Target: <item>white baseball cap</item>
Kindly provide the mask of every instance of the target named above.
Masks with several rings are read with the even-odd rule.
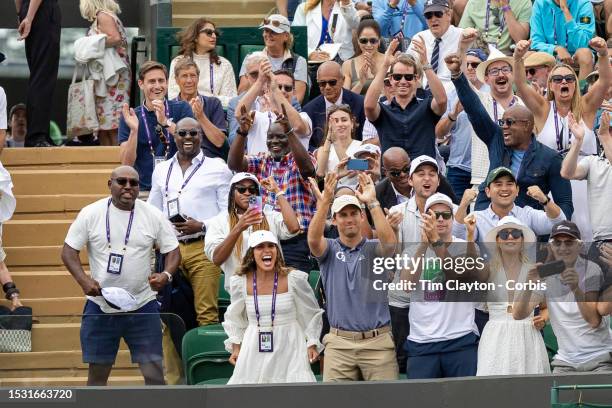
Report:
[[[355,206],[361,210],[361,204],[356,196],[350,195],[343,195],[338,197],[334,200],[331,208],[332,214],[335,214],[342,210],[345,207],[351,205]]]
[[[263,28],[269,29],[276,33],[290,33],[290,23],[288,19],[284,16],[280,14],[273,14],[264,19],[264,22],[260,25],[259,29],[265,29]]]
[[[411,162],[410,167],[409,176],[411,176],[421,164],[430,164],[435,167],[438,172],[439,172],[439,167],[437,161],[433,158],[429,156],[425,155],[421,155],[416,158]]]
[[[248,248],[254,248],[262,243],[269,242],[274,244],[278,246],[279,244],[276,236],[271,231],[265,230],[259,230],[254,232],[249,236],[248,243]]]
[[[256,176],[251,173],[245,172],[240,172],[235,174],[232,178],[230,182],[230,186],[241,181],[246,179],[254,181],[258,187],[260,184]]]
[[[370,143],[366,143],[361,145],[357,148],[352,155],[353,158],[357,158],[360,154],[367,153],[371,154],[380,155],[381,153],[380,147],[376,145]]]
[[[124,289],[119,287],[109,287],[105,288],[102,288],[101,291],[102,296],[106,302],[111,308],[119,310],[123,312],[128,312],[136,310],[138,307],[138,303],[135,297],[131,293]]]
[[[436,204],[444,204],[448,206],[453,214],[454,214],[454,206],[451,199],[446,195],[442,193],[435,193],[427,199],[424,207],[424,211],[426,212],[430,209],[429,208]]]

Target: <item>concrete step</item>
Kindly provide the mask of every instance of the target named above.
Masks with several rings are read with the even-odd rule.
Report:
[[[2,162],[5,167],[10,170],[25,169],[91,169],[102,168],[111,169],[119,165],[119,146],[113,146],[107,147],[98,146],[96,147],[64,147],[42,148],[15,149],[9,148],[4,149],[2,153]]]
[[[56,298],[71,297],[76,297],[83,296],[82,290],[68,271],[25,271],[21,272],[11,272],[12,279],[20,290],[23,297],[31,298],[47,298],[51,296]]]
[[[77,297],[55,298],[50,297],[34,299],[28,297],[24,292],[24,296],[21,300],[22,304],[32,308],[32,312],[36,317],[45,316],[80,316],[83,311],[86,299],[84,293]],[[0,298],[0,305],[8,307],[10,306],[10,302]],[[49,295],[50,296],[55,288],[50,288]]]
[[[65,323],[34,323],[32,329],[32,351],[37,352],[68,351],[81,349],[80,334],[81,323],[80,322],[81,316],[75,316],[72,318],[68,318],[68,320],[76,320],[79,322]],[[128,350],[127,346],[122,339],[119,347],[123,350]]]
[[[3,245],[15,247],[26,246],[33,246],[31,247],[41,246],[62,245],[64,241],[69,228],[73,220],[11,220],[3,224],[3,238],[2,236]]]
[[[54,377],[32,378],[16,378],[0,379],[0,387],[66,387],[87,386],[87,376],[81,377]],[[127,386],[144,385],[144,378],[141,376],[115,376],[112,371],[108,383],[109,386]]]
[[[268,13],[242,14],[211,14],[207,13],[206,16],[212,20],[219,27],[254,27],[259,26]],[[196,14],[181,14],[173,13],[172,22],[173,27],[186,27],[195,19],[202,15]]]
[[[76,169],[62,170],[9,170],[13,181],[14,187],[13,193],[16,195],[38,195],[77,194],[103,194],[108,193],[108,182],[111,172],[109,169],[88,169],[80,170]]]
[[[2,378],[5,370],[28,370],[33,371],[47,369],[67,369],[65,368],[80,369],[87,368],[87,364],[82,362],[82,354],[80,350],[72,350],[68,351],[27,352],[23,353],[0,353],[0,378]],[[117,357],[113,368],[133,368],[137,366],[131,363],[129,350],[124,349],[118,351]]]
[[[267,14],[271,9],[275,7],[275,2],[271,0],[240,0],[208,1],[204,0],[199,1],[189,0],[173,0],[172,4],[173,16],[180,14],[205,15],[207,16],[216,15],[223,15],[229,12],[233,14]],[[212,19],[220,27],[224,26],[219,24],[216,19]]]
[[[88,373],[88,367],[80,368],[72,368],[43,369],[29,370],[18,370],[4,369],[0,370],[0,376],[7,379],[14,378],[50,378],[65,377],[69,378],[80,377],[87,377]],[[131,368],[117,368],[113,367],[112,372],[113,376],[137,376],[141,373],[137,365]]]
[[[4,247],[7,257],[5,261],[11,271],[16,270],[57,269],[65,269],[61,260],[61,255],[63,245],[35,246],[8,246]],[[88,264],[86,247],[80,253],[80,258],[83,265]]]
[[[62,195],[58,194],[54,195],[22,195],[16,196],[17,204],[13,220],[24,219],[49,220],[54,219],[68,219],[73,220],[82,208],[104,197],[108,196],[108,190],[103,194],[66,194]]]

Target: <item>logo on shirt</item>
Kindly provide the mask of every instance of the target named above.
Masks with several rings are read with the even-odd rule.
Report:
[[[592,19],[588,16],[584,16],[579,19],[580,23],[586,24],[590,24],[591,20]]]
[[[339,251],[339,252],[336,253],[336,258],[341,261],[344,262],[346,262],[346,258],[344,252]]]

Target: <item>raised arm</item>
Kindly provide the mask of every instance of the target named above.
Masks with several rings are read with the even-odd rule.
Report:
[[[413,38],[412,43],[421,63],[424,68],[424,72],[433,97],[431,104],[431,110],[439,116],[440,116],[446,111],[447,103],[447,97],[445,89],[437,75],[433,70],[427,59],[427,49],[424,40],[420,36],[417,38]]]
[[[247,159],[244,155],[245,151],[248,134],[253,124],[255,113],[254,111],[248,112],[244,105],[241,108],[238,120],[240,127],[234,140],[231,145],[227,163],[230,170],[238,172],[247,171],[248,167]]]
[[[519,94],[525,104],[534,114],[536,123],[542,127],[547,117],[549,109],[549,104],[546,99],[527,83],[523,58],[531,45],[531,40],[521,40],[516,45],[514,52],[514,82],[517,88]]]
[[[325,187],[321,197],[317,202],[317,210],[314,215],[308,228],[307,237],[308,245],[313,256],[318,257],[322,256],[327,249],[327,242],[323,234],[325,229],[327,215],[334,198],[334,194],[338,178],[336,174],[332,172],[327,174],[325,177]]]
[[[128,140],[121,143],[120,146],[120,161],[122,165],[126,165],[133,166],[136,160],[137,156],[138,135],[139,123],[138,117],[136,115],[134,109],[129,107],[128,103],[124,103],[122,109],[122,121],[120,121],[120,128],[127,126],[129,129],[129,135]]]
[[[584,140],[585,131],[583,126],[577,124],[571,112],[568,115],[568,122],[573,135],[574,135],[574,141],[571,145],[569,151],[563,160],[561,167],[560,173],[563,178],[570,180],[584,180],[588,174],[588,169],[578,165],[579,154]],[[602,119],[605,117],[602,114]]]
[[[612,69],[610,66],[608,48],[605,40],[599,37],[595,37],[589,41],[589,46],[597,52],[598,58],[598,65],[599,79],[589,90],[583,98],[583,115],[587,117],[589,121],[588,125],[591,129],[594,124],[595,114],[604,100],[609,88],[609,86],[612,82]]]
[[[377,72],[372,82],[369,87],[364,100],[364,111],[367,118],[371,123],[377,120],[380,114],[381,109],[379,105],[379,98],[382,92],[384,83],[384,79],[388,71],[395,59],[395,53],[399,43],[397,39],[393,39],[385,53],[385,54],[382,66]]]
[[[279,205],[283,219],[288,231],[292,234],[297,234],[300,230],[300,226],[298,218],[295,212],[285,196],[285,192],[281,192],[273,176],[268,177],[268,178],[261,180],[261,185],[267,190],[275,195],[278,206]]]
[[[380,243],[379,252],[387,256],[394,252],[397,241],[396,233],[390,225],[380,204],[376,198],[376,193],[373,179],[368,175],[361,172],[358,174],[359,182],[359,188],[355,193],[360,202],[366,205],[369,210],[373,220],[375,229],[377,232]]]
[[[311,159],[311,157],[307,149],[302,144],[298,137],[295,133],[290,124],[284,104],[282,107],[282,116],[280,120],[277,120],[277,123],[281,123],[287,132],[288,142],[290,150],[293,154],[297,166],[301,176],[306,181],[310,176],[315,177],[315,167]]]

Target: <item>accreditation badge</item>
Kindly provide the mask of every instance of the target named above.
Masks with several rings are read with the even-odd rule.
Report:
[[[167,159],[163,156],[154,156],[154,168],[159,164],[165,161]]]
[[[179,214],[180,212],[180,208],[178,196],[177,198],[170,200],[169,199],[167,203],[168,211],[168,218],[170,219]]]
[[[265,331],[259,331],[259,351],[262,352],[273,352],[273,334],[272,330],[267,330]]]
[[[111,274],[118,275],[122,274],[121,273],[122,266],[124,255],[114,253],[110,253],[107,268],[107,272]]]

